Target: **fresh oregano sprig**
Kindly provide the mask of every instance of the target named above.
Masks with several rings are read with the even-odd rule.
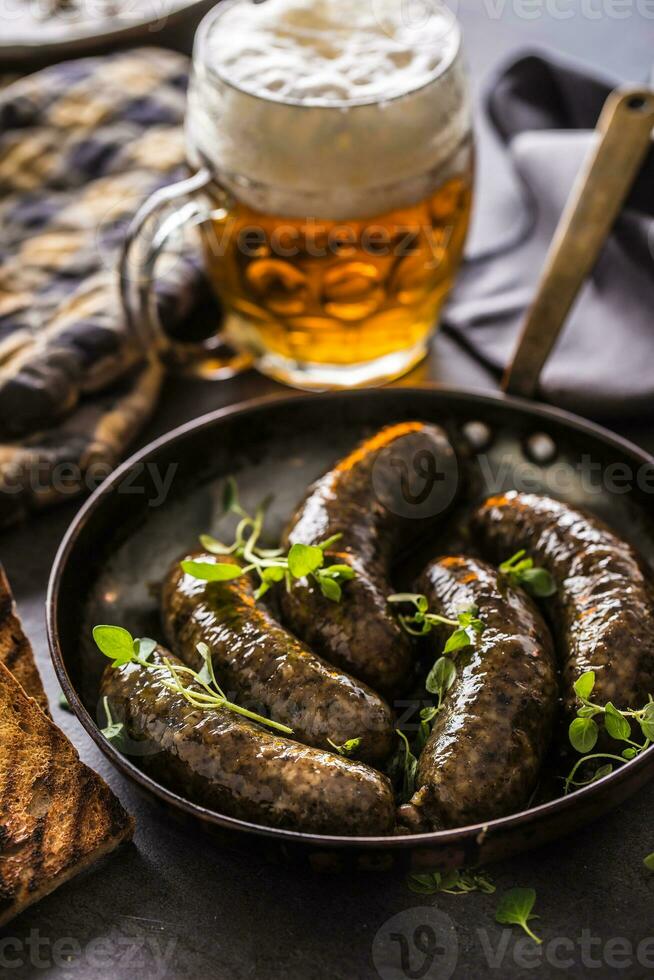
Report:
[[[167,689],[182,696],[194,707],[203,710],[223,708],[290,736],[294,729],[258,714],[228,700],[216,678],[213,667],[211,653],[206,643],[198,643],[197,649],[204,662],[200,673],[184,665],[173,664],[166,656],[158,663],[154,663],[149,659],[157,646],[156,641],[148,638],[134,639],[128,630],[118,626],[98,625],[93,628],[93,637],[100,651],[112,660],[113,668],[134,662],[147,669],[157,669],[164,667],[168,673],[168,678],[161,681]],[[108,711],[107,713],[109,727],[114,724]]]
[[[204,581],[229,581],[253,571],[258,575],[260,583],[255,593],[255,598],[260,598],[276,583],[285,581],[287,589],[291,589],[294,581],[306,578],[314,581],[327,599],[338,603],[342,597],[342,583],[354,578],[356,573],[348,564],[338,563],[325,566],[325,551],[338,541],[343,535],[334,535],[317,545],[293,544],[287,554],[280,548],[262,548],[259,543],[264,523],[267,501],[259,505],[253,517],[240,504],[237,485],[232,477],[226,483],[223,499],[224,513],[232,512],[240,518],[236,528],[234,541],[229,545],[209,535],[200,535],[200,541],[205,550],[214,555],[240,559],[244,564],[225,562],[212,563],[192,560],[183,561],[181,565],[184,572]]]
[[[575,717],[569,727],[569,739],[572,747],[583,756],[575,763],[565,781],[565,794],[573,787],[579,787],[594,782],[612,772],[615,764],[621,765],[639,755],[650,747],[654,741],[654,700],[650,693],[648,702],[643,708],[636,710],[631,709],[619,710],[610,701],[603,705],[596,704],[590,699],[596,680],[594,671],[587,671],[578,678],[573,687],[580,703]],[[624,743],[625,747],[618,753],[603,752],[593,753],[603,726],[609,737],[619,743]],[[575,780],[580,767],[591,761],[603,762],[587,780]],[[643,741],[633,739],[632,722],[640,729]]]
[[[443,650],[444,655],[475,643],[476,639],[484,630],[484,624],[478,617],[478,611],[475,606],[458,614],[457,619],[451,619],[438,614],[429,612],[429,605],[426,595],[410,593],[397,593],[387,597],[387,602],[392,604],[401,603],[411,603],[416,610],[410,615],[399,613],[398,618],[405,631],[412,635],[421,637],[429,633],[437,626],[445,625],[453,627],[454,631],[448,639]]]
[[[412,752],[406,737],[401,731],[397,732],[404,744],[399,746],[394,763],[394,769],[403,769],[403,803],[412,797],[415,787],[415,777],[417,769],[417,758],[427,742],[437,715],[442,709],[445,696],[456,680],[456,667],[451,655],[475,642],[485,629],[484,623],[478,618],[478,611],[474,606],[460,613],[455,620],[430,612],[427,596],[411,593],[397,593],[386,598],[389,603],[411,603],[416,611],[409,615],[399,614],[399,619],[403,628],[412,635],[425,636],[437,626],[444,625],[455,628],[444,646],[442,655],[436,659],[425,680],[425,689],[437,698],[437,703],[420,710],[420,723]]]
[[[499,572],[514,587],[520,586],[534,598],[548,598],[555,594],[557,590],[553,577],[547,569],[535,566],[532,558],[526,557],[526,551],[523,549],[499,565]]]

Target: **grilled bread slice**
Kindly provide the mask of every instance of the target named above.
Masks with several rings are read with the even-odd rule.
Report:
[[[102,779],[81,762],[74,747],[26,693],[5,666],[0,663],[0,926],[132,836],[133,821]]]
[[[0,660],[12,673],[24,690],[27,695],[35,699],[44,712],[49,713],[48,701],[37,669],[31,644],[25,635],[16,608],[10,586],[2,566],[0,566]]]

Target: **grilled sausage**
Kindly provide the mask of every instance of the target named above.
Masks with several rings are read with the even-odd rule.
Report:
[[[578,677],[586,671],[594,671],[597,678],[592,698],[602,704],[611,701],[620,709],[641,707],[650,692],[654,695],[654,604],[651,582],[639,557],[632,547],[618,537],[598,518],[549,497],[513,492],[489,498],[473,517],[473,537],[482,554],[496,562],[505,560],[521,549],[552,574],[558,591],[548,602],[562,666],[564,704],[567,717],[574,716],[578,705],[573,686]]]
[[[334,562],[349,564],[357,575],[343,586],[343,601],[335,604],[322,596],[318,587],[306,580],[282,597],[282,611],[292,630],[329,662],[336,664],[387,696],[395,693],[408,683],[413,658],[411,643],[388,606],[390,566],[398,543],[407,544],[425,528],[425,519],[436,515],[424,514],[419,503],[439,479],[456,471],[456,456],[442,428],[413,421],[389,426],[365,441],[310,488],[285,533],[286,543],[318,544],[338,533],[343,537],[326,555]],[[407,484],[407,473],[422,472],[415,496]]]
[[[558,695],[555,659],[551,637],[536,607],[522,591],[507,588],[493,568],[478,560],[461,557],[446,557],[428,564],[416,588],[428,597],[430,609],[450,619],[474,605],[486,629],[470,647],[463,648],[455,655],[457,675],[419,759],[416,784],[418,789],[408,806],[400,809],[401,816],[411,825],[435,828],[463,826],[507,815],[524,807],[537,782],[539,771],[550,740]],[[444,642],[452,628],[444,627],[437,639]]]
[[[178,665],[180,661],[159,646],[151,657],[151,669],[133,662],[117,668],[107,667],[100,692],[107,697],[113,718],[123,720],[128,736],[140,744],[139,760],[145,771],[174,792],[222,814],[271,826],[316,833],[347,835],[376,835],[391,832],[394,820],[394,801],[389,781],[367,765],[294,742],[266,730],[226,708],[206,710],[195,708],[183,695],[167,689],[164,682],[170,677],[161,660],[165,656]]]
[[[266,608],[254,599],[252,582],[245,576],[225,582],[205,582],[184,573],[179,562],[175,562],[164,582],[162,597],[163,624],[167,641],[176,654],[190,666],[198,669],[203,662],[196,649],[199,642],[206,642],[212,653],[214,670],[225,692],[235,692],[236,701],[251,706],[293,729],[295,738],[310,745],[329,748],[329,739],[339,745],[352,738],[362,738],[356,756],[367,761],[382,762],[393,748],[393,722],[390,708],[376,693],[363,684],[326,663],[280,625]],[[196,552],[188,558],[209,563],[228,560]]]

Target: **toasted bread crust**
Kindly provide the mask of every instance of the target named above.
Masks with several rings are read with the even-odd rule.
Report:
[[[6,667],[0,663],[0,926],[133,835],[133,822],[104,780],[81,762],[75,749],[66,737],[27,695]]]
[[[32,647],[23,630],[6,574],[0,564],[0,661],[9,669],[28,696],[34,698],[44,712],[49,715],[49,707],[46,694],[36,666]]]

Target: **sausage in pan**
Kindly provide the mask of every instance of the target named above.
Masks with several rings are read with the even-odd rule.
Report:
[[[343,538],[326,552],[333,561],[350,565],[357,575],[344,586],[343,601],[335,604],[322,596],[319,589],[309,582],[300,583],[282,597],[282,610],[291,629],[328,661],[348,671],[386,695],[398,692],[409,680],[412,661],[412,646],[389,608],[386,597],[392,590],[388,583],[391,562],[398,546],[410,543],[424,528],[426,519],[437,515],[423,512],[419,505],[413,505],[404,477],[418,468],[424,474],[423,487],[429,490],[430,480],[445,480],[456,471],[456,455],[444,431],[438,426],[416,422],[390,425],[362,443],[310,488],[286,531],[286,542],[316,545],[339,533]]]
[[[573,686],[579,675],[592,670],[596,676],[593,699],[602,704],[611,701],[620,709],[639,707],[654,690],[654,605],[651,579],[635,550],[595,516],[546,496],[512,492],[489,498],[478,510],[473,519],[473,539],[483,555],[496,562],[505,560],[521,549],[551,573],[557,587],[557,594],[548,601],[562,661],[563,693],[567,716],[574,716],[577,706]]]
[[[533,603],[522,591],[507,588],[493,568],[478,560],[461,557],[446,557],[428,564],[416,588],[429,600],[430,610],[451,619],[474,605],[485,628],[474,644],[456,652],[457,674],[419,759],[416,784],[418,788],[410,804],[399,811],[406,822],[420,829],[463,826],[503,816],[523,808],[534,788],[552,731],[558,693],[554,652],[549,632]],[[451,630],[447,626],[440,639],[444,641]]]
[[[135,662],[105,670],[101,692],[108,700],[114,718],[123,720],[129,738],[145,743],[150,750],[139,756],[144,770],[167,787],[190,800],[222,814],[265,825],[322,834],[375,835],[391,832],[394,820],[394,801],[389,781],[367,765],[294,742],[267,731],[226,708],[203,710],[193,707],[182,694],[171,691],[164,684],[170,675],[160,662],[165,655],[175,664],[181,663],[159,646],[149,659],[155,665],[149,669]]]
[[[215,673],[226,692],[235,692],[236,700],[269,713],[270,717],[292,728],[297,739],[310,745],[329,748],[329,739],[339,745],[353,738],[361,738],[356,756],[371,762],[380,762],[390,754],[393,742],[393,724],[390,709],[380,696],[363,684],[325,662],[279,624],[262,604],[254,600],[252,582],[245,576],[224,582],[205,582],[185,573],[176,561],[164,581],[162,600],[163,625],[167,641],[176,654],[191,667],[199,670],[203,661],[197,650],[198,643],[206,643],[212,654]],[[187,557],[207,564],[227,560],[196,552]]]

